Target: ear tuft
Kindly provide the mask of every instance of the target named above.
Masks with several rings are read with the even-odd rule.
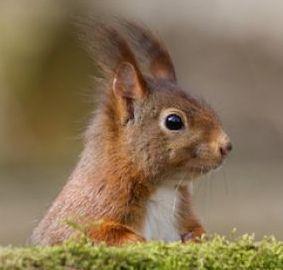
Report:
[[[130,22],[125,20],[122,23],[126,30],[130,39],[130,41],[133,46],[137,51],[140,60],[139,62],[149,67],[149,70],[152,76],[156,78],[165,79],[176,82],[177,81],[174,66],[171,58],[169,53],[167,49],[161,41],[147,28],[136,23]]]
[[[115,73],[113,81],[113,91],[116,97],[127,99],[131,99],[135,100],[138,99],[142,99],[146,94],[145,86],[144,86],[139,77],[138,74],[133,65],[127,62],[122,62],[118,67]]]

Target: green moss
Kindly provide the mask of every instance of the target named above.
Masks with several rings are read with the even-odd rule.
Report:
[[[123,269],[211,269],[235,269],[239,270],[244,269],[283,269],[283,242],[278,241],[271,237],[265,238],[261,241],[256,243],[252,236],[245,235],[238,239],[234,240],[228,240],[224,237],[216,236],[209,240],[204,240],[200,243],[196,244],[191,243],[186,245],[178,243],[171,244],[157,243],[151,243],[130,245],[119,248],[102,246],[93,246],[87,240],[83,240],[76,242],[70,241],[61,246],[47,247],[0,248],[0,269],[59,269]]]

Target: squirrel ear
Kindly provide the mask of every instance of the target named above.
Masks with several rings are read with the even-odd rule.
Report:
[[[148,66],[151,73],[155,78],[165,79],[176,82],[176,76],[174,66],[171,58],[169,53],[167,49],[157,37],[149,30],[145,27],[135,23],[124,20],[123,25],[126,29],[131,43],[137,51],[139,57],[142,64]]]
[[[123,63],[119,65],[114,77],[113,84],[113,91],[116,97],[122,98],[125,99],[130,99],[134,100],[141,99],[146,96],[146,91],[144,85],[144,84],[138,73],[135,69],[133,65],[127,62],[123,62]]]
[[[134,100],[140,100],[146,97],[147,93],[147,88],[145,87],[145,83],[141,75],[138,70],[136,70],[134,66],[128,62],[122,62],[118,67],[115,73],[113,81],[113,92],[115,97],[117,101],[117,105],[118,113],[120,116],[122,123],[126,123],[129,119],[133,119],[134,115]]]

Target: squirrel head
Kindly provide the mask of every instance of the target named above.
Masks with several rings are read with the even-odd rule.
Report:
[[[93,40],[89,42],[92,54],[104,73],[104,77],[107,84],[107,89],[104,94],[104,98],[97,115],[102,134],[107,142],[109,155],[116,155],[127,160],[146,175],[157,176],[179,170],[186,172],[189,178],[194,178],[219,166],[223,161],[232,148],[229,138],[223,130],[220,122],[216,114],[211,107],[204,102],[192,96],[178,86],[173,64],[168,52],[159,40],[148,30],[134,23],[124,22],[123,27],[126,38],[114,28],[102,26],[97,30]],[[93,41],[99,45],[93,54]],[[96,127],[91,127],[92,130],[98,127],[96,122]],[[91,132],[88,139],[91,140]]]

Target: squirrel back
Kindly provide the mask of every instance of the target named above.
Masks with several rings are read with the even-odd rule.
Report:
[[[157,38],[147,29],[137,24],[123,21],[118,29],[113,27],[101,26],[94,31],[92,22],[85,26],[85,36],[87,36],[90,55],[98,62],[104,77],[102,98],[86,132],[83,151],[79,163],[65,186],[43,219],[33,233],[32,243],[45,245],[59,243],[69,238],[75,231],[67,225],[68,220],[84,226],[87,233],[95,243],[102,241],[113,245],[153,239],[158,240],[175,240],[193,238],[201,235],[205,231],[192,211],[189,185],[190,181],[220,165],[231,149],[229,138],[223,130],[216,114],[208,104],[192,96],[178,85],[173,63],[167,50]],[[168,219],[167,210],[172,206],[173,211]],[[156,234],[162,226],[166,229],[164,233]],[[91,225],[98,221],[103,222],[98,226]],[[171,230],[175,236],[167,238]]]

